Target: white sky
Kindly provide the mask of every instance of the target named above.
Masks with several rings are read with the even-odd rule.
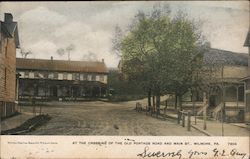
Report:
[[[86,59],[91,53],[95,54],[98,60],[104,59],[108,67],[116,67],[119,60],[112,51],[111,39],[114,34],[114,27],[118,25],[125,29],[128,26],[136,13],[140,10],[148,10],[152,8],[154,4],[160,2],[143,2],[139,1],[135,2],[0,2],[0,19],[3,20],[3,14],[8,11],[14,15],[14,20],[18,22],[20,42],[23,49],[34,53],[28,58],[43,58],[48,59],[52,56],[56,59],[67,59],[67,56],[57,56],[56,49],[63,48],[70,44],[75,44],[75,49],[71,55],[71,60],[79,60]],[[173,1],[160,3],[168,3],[174,12],[180,9],[188,13],[191,18],[204,21],[202,29],[204,34],[211,43],[212,47],[236,52],[247,53],[247,49],[243,45],[249,26],[249,1],[215,1],[203,2],[195,1],[187,2]],[[20,58],[20,53],[16,55]]]

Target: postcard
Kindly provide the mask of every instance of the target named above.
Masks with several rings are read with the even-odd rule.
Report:
[[[199,158],[214,159],[246,159],[250,158],[249,149],[250,117],[250,58],[249,1],[100,1],[72,2],[68,1],[54,2],[37,2],[0,2],[0,113],[1,117],[0,158],[6,159],[13,158],[138,158],[194,159]]]

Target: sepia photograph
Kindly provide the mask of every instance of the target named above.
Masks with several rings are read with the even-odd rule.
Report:
[[[22,137],[32,140],[41,138],[53,144],[52,138],[56,140],[76,137],[76,141],[71,140],[73,144],[85,144],[80,139],[92,140],[106,137],[114,139],[125,136],[131,136],[136,138],[123,139],[136,146],[136,139],[154,139],[162,141],[161,137],[168,139],[172,137],[187,139],[192,136],[203,141],[198,144],[205,145],[207,141],[222,141],[223,137],[230,137],[234,141],[225,144],[245,147],[247,152],[240,152],[233,148],[227,156],[213,148],[213,157],[221,158],[228,157],[245,159],[249,158],[250,106],[250,52],[249,1],[100,1],[72,2],[68,1],[54,2],[13,2],[1,1],[0,6],[0,83],[1,147],[2,151],[9,155],[8,147],[31,143],[9,141],[13,138],[18,139]],[[175,152],[161,153],[152,152],[148,154],[149,149],[147,145],[141,153],[137,152],[135,158],[183,158],[179,151]],[[194,152],[189,150],[189,158],[206,157],[205,152]],[[237,138],[247,145],[236,144]],[[41,158],[35,154],[34,158]],[[119,146],[119,141],[114,143]],[[86,143],[95,144],[91,141]]]

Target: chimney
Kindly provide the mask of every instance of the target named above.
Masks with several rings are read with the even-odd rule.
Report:
[[[51,61],[53,61],[53,56],[51,56]]]
[[[102,59],[102,63],[104,63],[104,59]]]
[[[12,23],[13,21],[13,17],[11,13],[5,13],[4,16],[4,22],[8,23]]]

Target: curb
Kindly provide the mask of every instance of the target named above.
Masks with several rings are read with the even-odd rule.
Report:
[[[191,124],[191,127],[206,135],[207,136],[215,136],[210,133],[206,131],[201,129],[198,127]],[[169,115],[167,115],[164,117],[176,120],[177,118],[177,117]],[[162,117],[164,118],[163,115]],[[135,108],[134,110],[136,110]],[[161,116],[161,115],[160,114],[160,116]],[[158,117],[158,119],[159,119],[159,118]]]
[[[199,127],[192,125],[191,126],[191,127],[201,132],[207,136],[215,136],[210,133],[206,131],[199,128]]]
[[[250,125],[243,125],[245,126],[232,123],[228,123],[231,125],[242,128],[249,130],[250,130]]]

